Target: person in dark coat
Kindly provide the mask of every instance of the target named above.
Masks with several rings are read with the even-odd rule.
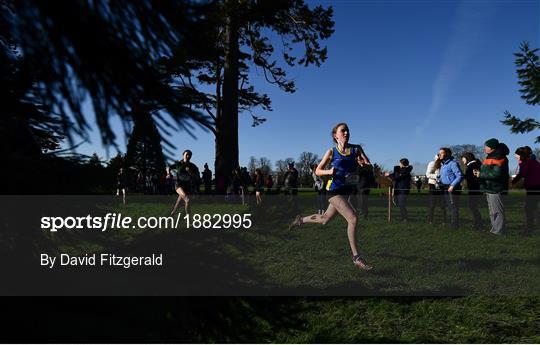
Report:
[[[289,161],[288,165],[288,169],[285,174],[284,176],[284,180],[285,194],[295,196],[298,194],[298,184],[299,174],[298,170],[294,167],[294,163]]]
[[[485,193],[488,204],[490,219],[492,227],[490,233],[497,235],[501,235],[505,229],[505,212],[503,196],[507,193],[509,181],[509,171],[507,155],[510,153],[509,149],[504,143],[500,143],[496,138],[491,138],[484,143],[484,151],[487,155],[479,170],[473,170],[475,176],[479,177],[480,181],[480,189]]]
[[[441,211],[442,221],[442,227],[446,226],[446,208],[444,198],[444,192],[441,188],[440,183],[440,174],[441,162],[438,152],[433,160],[428,163],[426,171],[426,176],[428,179],[428,222],[430,225],[433,224],[434,216],[434,212],[436,207],[440,207]]]
[[[422,181],[420,177],[417,177],[415,181],[415,185],[417,189],[417,192],[420,193],[422,185]]]
[[[186,214],[190,214],[190,197],[193,193],[195,189],[193,184],[198,183],[200,176],[197,166],[191,162],[192,152],[191,150],[185,150],[182,155],[183,159],[177,162],[176,167],[176,175],[175,190],[178,195],[177,200],[171,212],[171,216],[177,211],[182,200],[185,203],[184,207]]]
[[[375,180],[372,164],[366,164],[366,163],[362,156],[358,156],[357,161],[359,166],[358,169],[358,180],[359,178],[358,186],[357,199],[358,207],[357,209],[359,217],[363,217],[366,221],[368,218],[368,204],[369,200],[370,188],[374,186]]]
[[[473,153],[469,152],[465,152],[461,157],[462,162],[466,168],[465,173],[465,178],[467,186],[468,198],[468,206],[470,210],[473,217],[473,229],[478,230],[482,229],[482,220],[479,208],[480,196],[483,194],[480,190],[480,182],[479,178],[474,175],[474,170],[480,170],[481,164],[480,160],[476,159]]]
[[[272,192],[273,185],[274,183],[271,175],[269,174],[266,179],[265,182],[265,187],[267,188],[266,193],[267,194],[271,194]]]
[[[524,234],[529,235],[534,232],[535,224],[535,219],[537,216],[537,209],[540,198],[540,163],[535,158],[529,146],[518,148],[515,152],[515,157],[518,161],[519,165],[519,172],[512,181],[514,185],[522,179],[524,180],[524,187],[526,191],[525,211],[526,227]]]
[[[291,206],[295,213],[298,213],[298,199],[297,201],[298,190],[299,172],[294,166],[294,162],[288,162],[288,169],[284,176],[285,195],[289,195],[288,199],[291,204]]]
[[[400,217],[402,222],[407,222],[408,217],[408,213],[406,207],[407,196],[409,195],[411,184],[411,174],[413,167],[409,165],[408,159],[404,158],[400,160],[400,165],[394,167],[394,172],[390,174],[391,173],[386,173],[385,176],[389,176],[392,180],[394,185],[394,195],[396,199],[397,204],[400,209]]]
[[[204,164],[204,169],[202,173],[202,178],[205,188],[205,194],[211,194],[212,190],[212,172],[209,168],[207,163]]]

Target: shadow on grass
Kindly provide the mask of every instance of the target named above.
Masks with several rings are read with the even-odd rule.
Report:
[[[209,297],[205,298],[195,297],[167,297],[165,298],[93,298],[81,299],[45,298],[5,303],[1,319],[4,326],[15,325],[32,325],[32,332],[21,332],[20,328],[10,327],[4,328],[3,339],[9,342],[99,343],[105,341],[111,343],[119,342],[124,343],[267,343],[272,341],[276,329],[298,330],[303,327],[302,313],[311,310],[300,299],[284,298]]]
[[[437,265],[442,270],[450,266],[455,266],[462,270],[483,271],[491,271],[502,266],[508,266],[525,265],[540,266],[540,255],[530,259],[521,259],[515,258],[511,259],[499,258],[495,259],[485,258],[469,258],[449,259],[445,260],[437,259],[437,261],[428,258],[417,256],[412,256],[383,253],[379,253],[378,256],[416,262],[420,262],[424,267]]]
[[[439,295],[460,296],[473,293],[469,288],[450,284],[436,286],[432,289],[415,289],[392,278],[400,276],[399,268],[370,271],[368,282],[352,281],[321,287],[302,285],[288,287],[274,283],[261,266],[242,260],[242,254],[257,252],[265,241],[286,240],[295,235],[283,230],[283,220],[294,215],[294,208],[278,199],[275,203],[267,202],[266,208],[252,208],[254,223],[264,225],[257,234],[263,241],[254,241],[240,233],[211,230],[192,230],[148,231],[130,236],[120,236],[113,232],[84,231],[80,232],[60,232],[56,235],[39,230],[39,217],[25,217],[19,212],[29,206],[15,203],[11,210],[19,213],[15,224],[11,224],[7,233],[2,232],[4,247],[2,265],[3,275],[9,277],[0,289],[7,295],[121,295],[228,296],[257,295],[312,296],[331,295],[350,296]],[[40,265],[39,257],[41,253],[61,253],[60,247],[78,248],[79,256],[88,253],[112,253],[121,256],[144,256],[163,253],[163,267],[138,267],[126,269],[121,267],[65,267],[49,269]],[[490,271],[501,265],[539,265],[540,257],[529,260],[507,259],[494,260],[478,258],[433,261],[428,258],[383,253],[379,256],[417,262],[422,266],[437,272],[449,266],[471,271]],[[40,214],[54,214],[59,216],[92,214],[101,215],[106,212],[104,208],[96,208],[96,202],[90,198],[80,203],[63,205],[31,204],[41,210]],[[117,205],[119,200],[111,200],[109,205]]]

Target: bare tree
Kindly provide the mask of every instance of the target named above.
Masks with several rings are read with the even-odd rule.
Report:
[[[270,160],[266,157],[261,157],[258,162],[258,166],[261,170],[264,176],[268,176],[268,175],[272,174],[272,169],[271,164],[272,164]]]
[[[461,156],[466,152],[471,152],[476,158],[481,159],[484,155],[484,153],[483,146],[471,144],[461,144],[457,145],[453,145],[447,146],[452,151],[452,155],[456,160],[460,161]]]
[[[250,156],[247,167],[247,169],[250,175],[253,176],[257,167],[257,160],[254,156]]]
[[[302,152],[298,159],[297,168],[299,172],[300,178],[300,185],[305,186],[312,184],[312,176],[311,165],[318,163],[319,159],[318,155],[311,152]]]

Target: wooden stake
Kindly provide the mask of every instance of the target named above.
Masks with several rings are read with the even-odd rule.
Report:
[[[389,186],[388,189],[388,209],[387,213],[388,217],[388,222],[391,222],[391,217],[392,199],[391,190],[391,186]]]

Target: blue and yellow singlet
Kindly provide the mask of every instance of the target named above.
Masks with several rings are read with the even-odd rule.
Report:
[[[356,187],[357,178],[358,165],[356,161],[356,158],[358,154],[359,146],[351,146],[346,148],[345,152],[341,152],[337,147],[332,147],[332,156],[331,165],[334,169],[334,173],[326,185],[326,189],[329,191],[335,191],[349,189]]]

